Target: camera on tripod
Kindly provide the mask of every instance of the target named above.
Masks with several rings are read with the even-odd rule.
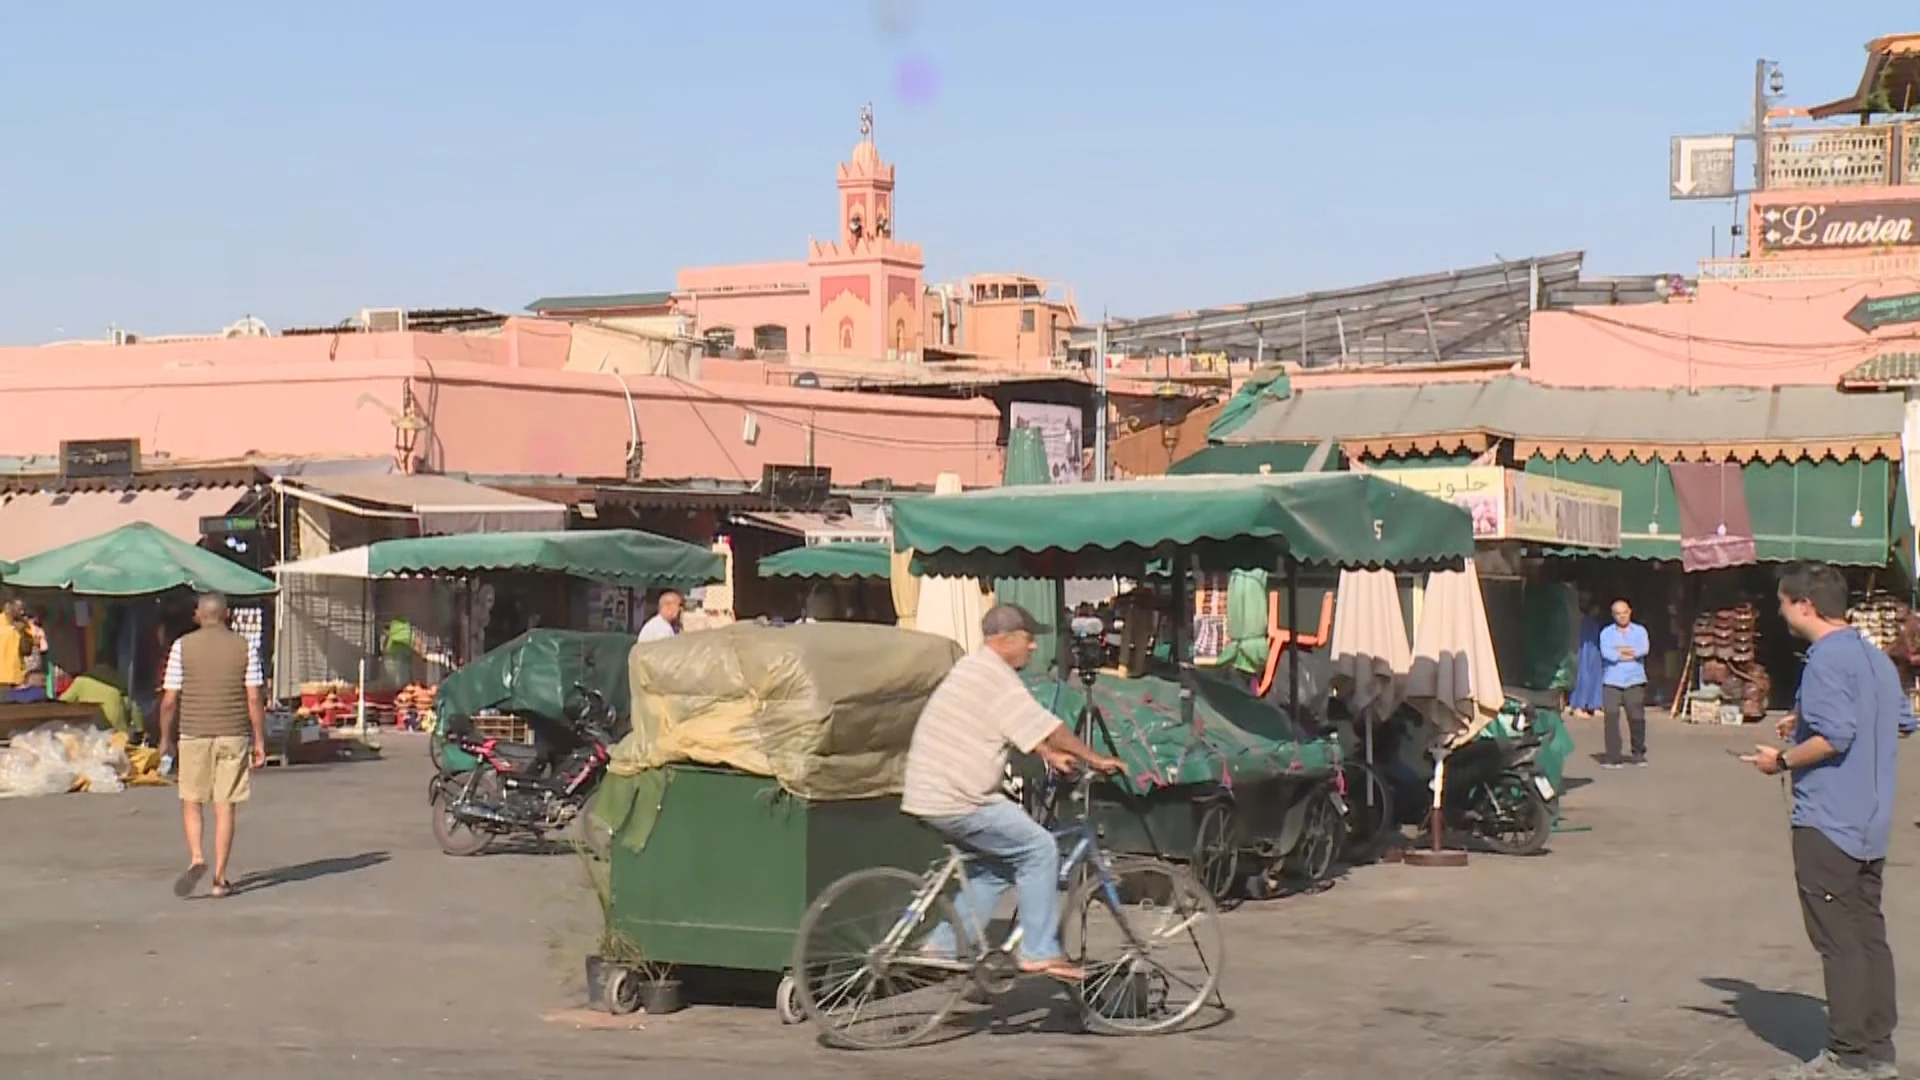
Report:
[[[1106,665],[1107,655],[1107,626],[1098,616],[1083,615],[1073,618],[1069,624],[1070,636],[1071,663],[1083,683],[1090,687],[1096,680],[1100,669]]]

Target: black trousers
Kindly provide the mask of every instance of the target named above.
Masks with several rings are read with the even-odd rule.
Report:
[[[1895,970],[1881,908],[1884,859],[1865,861],[1853,859],[1816,828],[1796,827],[1792,831],[1792,851],[1797,887],[1809,938],[1823,962],[1829,1029],[1829,1049],[1849,1064],[1895,1061],[1892,1036],[1897,1023]]]
[[[1646,739],[1645,684],[1625,687],[1603,686],[1603,705],[1605,756],[1610,760],[1619,760],[1622,756],[1622,744],[1619,717],[1625,714],[1633,755],[1643,757],[1647,752]]]

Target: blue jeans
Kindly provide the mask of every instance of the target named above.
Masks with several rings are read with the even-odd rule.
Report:
[[[1059,893],[1060,850],[1052,834],[1011,801],[1000,800],[959,816],[927,819],[929,825],[946,839],[978,856],[969,863],[967,882],[955,899],[955,908],[970,930],[985,932],[1001,897],[1010,886],[1015,889],[1021,939],[1019,955],[1023,962],[1045,962],[1061,957]],[[954,931],[943,926],[928,938],[928,949],[950,952],[955,948]]]

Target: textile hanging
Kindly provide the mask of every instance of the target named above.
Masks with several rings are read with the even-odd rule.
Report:
[[[1740,464],[1712,462],[1674,462],[1669,465],[1681,516],[1681,552],[1683,571],[1690,572],[1749,565],[1758,561]]]

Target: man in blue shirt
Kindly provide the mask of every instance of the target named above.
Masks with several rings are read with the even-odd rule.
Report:
[[[1631,741],[1632,764],[1645,766],[1647,754],[1645,704],[1647,677],[1644,663],[1651,647],[1646,627],[1632,621],[1632,607],[1623,599],[1613,601],[1611,609],[1612,623],[1601,630],[1599,640],[1602,665],[1602,698],[1605,748],[1603,768],[1618,769],[1628,762],[1622,755],[1620,716],[1624,712]]]
[[[1847,623],[1848,589],[1838,570],[1823,564],[1798,563],[1780,575],[1779,611],[1793,633],[1810,643],[1793,713],[1780,723],[1780,735],[1792,741],[1788,749],[1761,745],[1749,759],[1762,774],[1792,774],[1792,852],[1798,893],[1809,938],[1823,961],[1829,1028],[1828,1048],[1818,1057],[1779,1075],[1800,1080],[1835,1078],[1890,1080],[1899,1076],[1892,1037],[1897,1021],[1894,967],[1881,908],[1883,870],[1890,838],[1895,791],[1897,739],[1913,731],[1915,721],[1893,662]]]

